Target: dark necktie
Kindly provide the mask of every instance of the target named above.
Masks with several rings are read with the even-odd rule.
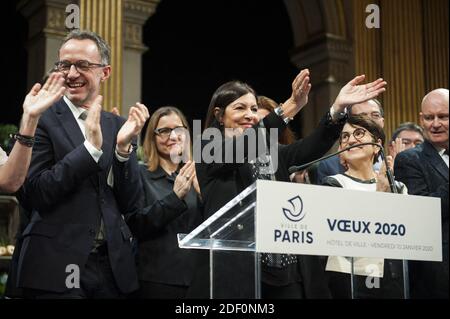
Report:
[[[105,238],[105,229],[103,219],[104,218],[100,217],[100,227],[96,234],[94,243],[94,247],[93,250],[95,250],[100,246],[104,244]],[[87,117],[87,111],[83,111],[79,116],[79,120],[80,119],[83,121],[85,121]]]
[[[83,111],[79,116],[79,118],[83,121],[85,121],[87,117],[87,111]]]

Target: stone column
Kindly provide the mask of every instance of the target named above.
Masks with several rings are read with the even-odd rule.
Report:
[[[123,21],[124,25],[123,30],[124,47],[123,56],[123,72],[122,77],[124,85],[124,89],[122,97],[122,105],[121,114],[126,115],[130,106],[141,100],[142,84],[142,55],[148,48],[142,43],[142,27],[150,16],[154,13],[160,0],[149,0],[145,1],[133,0],[124,0],[123,15]]]
[[[80,0],[80,28],[94,31],[104,38],[111,48],[111,66],[112,70],[110,78],[102,84],[101,94],[103,95],[103,109],[109,111],[114,107],[120,108],[122,100],[122,53],[123,49],[122,36],[122,22],[123,0]]]
[[[58,59],[58,50],[67,31],[65,27],[65,20],[66,16],[65,9],[68,4],[75,1],[65,0],[22,0],[17,4],[17,9],[28,21],[29,26],[27,47],[28,53],[28,64],[27,87],[30,88],[35,82],[40,82],[47,72],[53,68],[54,64]]]
[[[311,76],[312,89],[309,98],[308,105],[301,111],[302,115],[302,133],[311,132],[317,125],[320,119],[330,107],[342,87],[352,76],[351,68],[352,50],[351,45],[348,40],[328,35],[323,35],[322,37],[311,40],[296,49],[291,55],[292,62],[300,69],[309,68]]]

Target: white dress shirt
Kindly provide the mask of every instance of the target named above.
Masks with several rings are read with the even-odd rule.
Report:
[[[5,153],[1,147],[0,148],[0,166],[4,165],[6,162],[8,158],[7,153],[6,155],[6,151]]]

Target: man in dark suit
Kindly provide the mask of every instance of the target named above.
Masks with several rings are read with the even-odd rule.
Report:
[[[424,143],[398,154],[395,163],[394,171],[397,179],[407,185],[409,194],[436,197],[441,198],[443,262],[410,262],[410,285],[412,298],[449,298],[449,248],[448,244],[449,236],[449,215],[448,211],[449,185],[449,159],[448,155],[449,139],[448,133],[449,123],[449,91],[445,89],[438,89],[431,92],[424,97],[421,108],[420,121],[424,131],[425,139]]]
[[[31,209],[30,220],[20,239],[22,243],[17,264],[17,286],[24,289],[26,298],[112,298],[121,297],[137,289],[138,285],[131,244],[131,234],[122,216],[134,212],[142,190],[135,152],[131,143],[138,135],[149,115],[145,106],[138,103],[131,108],[127,121],[115,115],[101,110],[100,84],[110,77],[111,68],[109,64],[110,55],[109,48],[105,41],[95,33],[87,31],[72,31],[65,39],[59,51],[59,60],[56,64],[56,71],[64,74],[66,91],[64,96],[42,115],[39,121],[28,179],[24,186],[24,200]]]

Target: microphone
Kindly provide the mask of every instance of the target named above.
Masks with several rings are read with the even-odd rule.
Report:
[[[316,163],[320,162],[329,158],[340,154],[356,147],[364,146],[369,145],[377,146],[380,150],[381,157],[385,164],[386,170],[386,174],[390,187],[392,193],[398,193],[396,188],[394,184],[394,178],[391,170],[388,165],[384,150],[382,146],[376,143],[370,142],[361,143],[349,146],[339,151],[320,158],[305,164],[297,166],[292,166],[288,169],[289,175],[305,169],[310,166]]]

